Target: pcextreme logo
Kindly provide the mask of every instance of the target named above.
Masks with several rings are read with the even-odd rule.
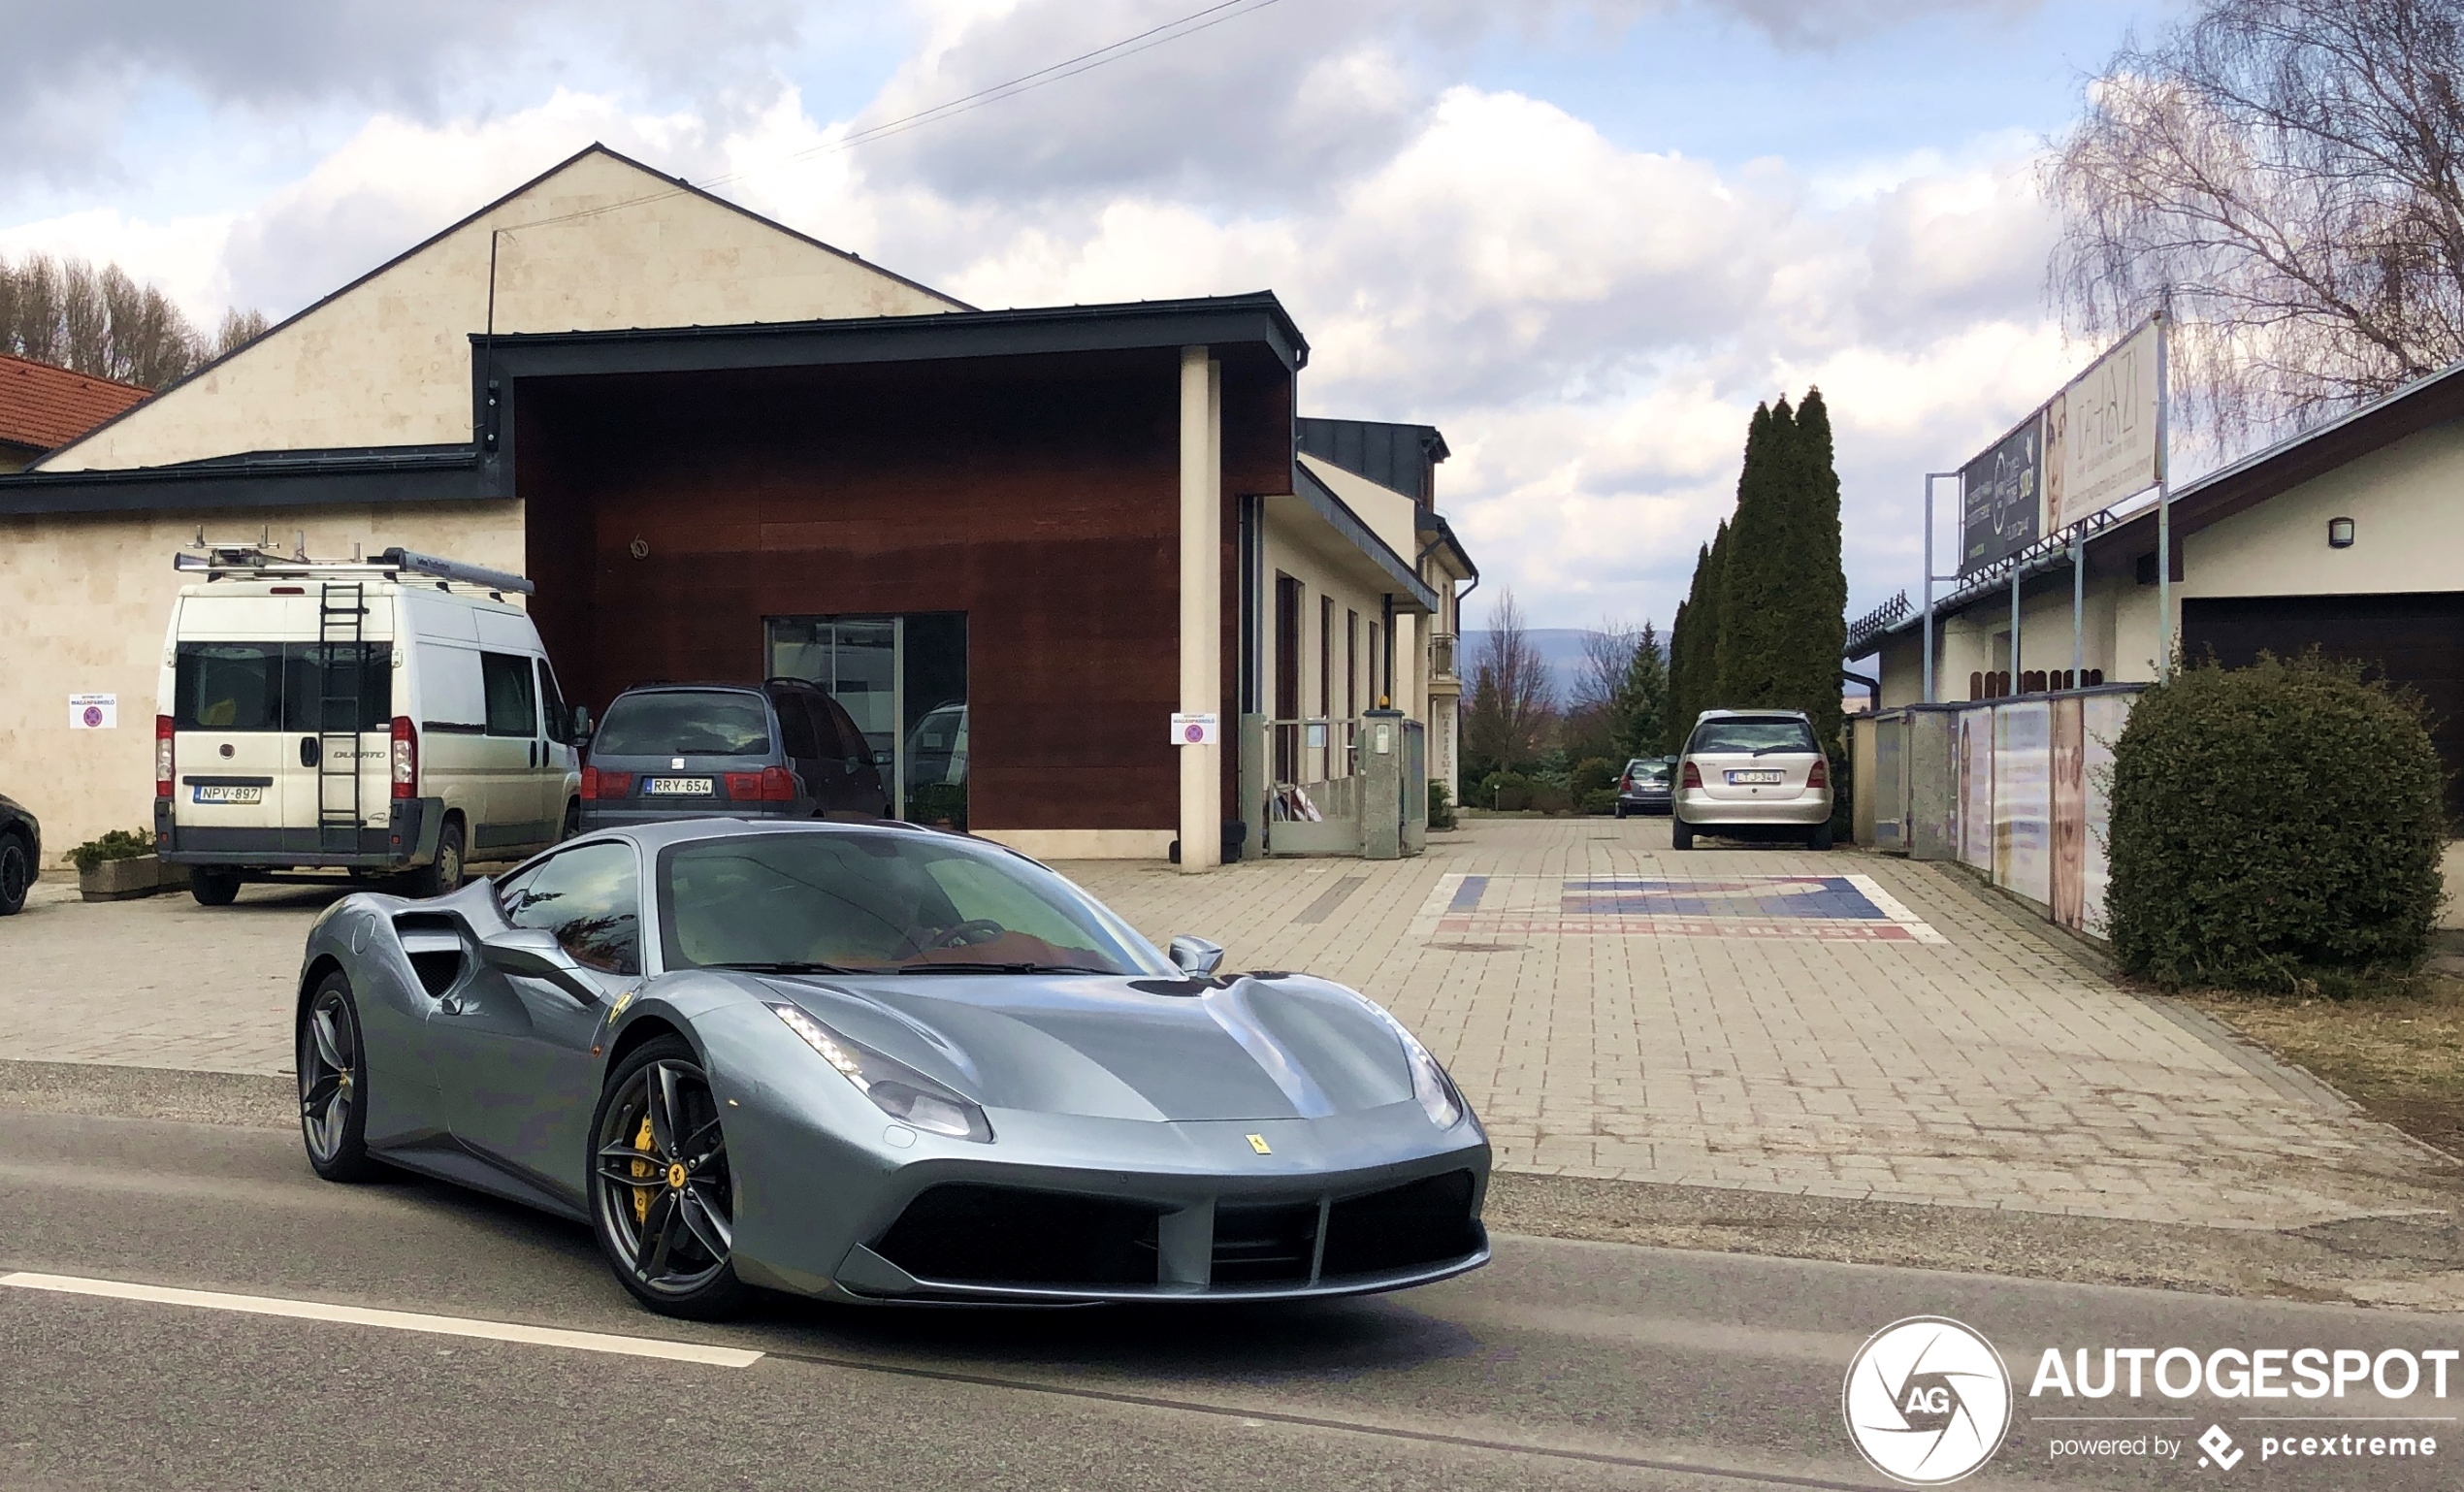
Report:
[[[1931,1486],[1957,1481],[1982,1467],[1999,1447],[2012,1419],[2014,1405],[2012,1380],[1999,1354],[1979,1332],[1945,1317],[1917,1316],[1891,1323],[1869,1339],[1852,1359],[1843,1387],[1842,1412],[1850,1437],[1865,1459],[1882,1474],[1909,1485]]]

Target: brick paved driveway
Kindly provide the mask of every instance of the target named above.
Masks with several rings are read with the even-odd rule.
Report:
[[[1490,1127],[1504,1167],[1619,1179],[2239,1226],[2286,1226],[2415,1206],[2426,1153],[2176,1010],[2113,989],[2038,932],[1934,867],[1861,854],[1718,847],[1673,854],[1663,820],[1488,820],[1434,840],[1426,858],[1376,864],[1345,860],[1241,864],[1200,877],[1144,863],[1084,862],[1062,867],[1157,940],[1191,931],[1225,942],[1233,968],[1306,968],[1351,984],[1392,1007],[1446,1062]],[[0,924],[0,1011],[18,1057],[267,1073],[288,1069],[288,991],[305,925],[326,892],[251,887],[234,908],[203,910],[183,896],[89,906],[48,885],[23,916]]]

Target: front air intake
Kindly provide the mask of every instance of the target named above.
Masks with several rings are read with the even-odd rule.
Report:
[[[928,1188],[912,1201],[873,1249],[920,1280],[959,1283],[1071,1286],[1132,1286],[1157,1283],[1157,1207],[1107,1198],[969,1184],[950,1184]]]
[[[1485,1234],[1472,1208],[1476,1185],[1469,1170],[1445,1173],[1375,1193],[1338,1201],[1329,1210],[1322,1274],[1326,1278],[1378,1274],[1444,1263],[1470,1255],[1485,1246]]]

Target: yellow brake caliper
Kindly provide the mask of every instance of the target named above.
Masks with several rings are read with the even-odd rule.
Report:
[[[637,1225],[645,1223],[652,1190],[640,1186],[632,1187],[632,1205]],[[647,1152],[653,1149],[653,1134],[651,1122],[645,1115],[632,1147],[638,1151]],[[656,1168],[648,1159],[636,1159],[630,1163],[631,1174],[636,1179],[647,1179],[656,1174]]]

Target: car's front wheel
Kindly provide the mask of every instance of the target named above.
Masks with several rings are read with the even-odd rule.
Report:
[[[14,832],[0,833],[0,916],[12,915],[19,911],[25,901],[33,877],[32,856],[23,837]]]
[[[609,1078],[594,1120],[591,1205],[595,1235],[618,1281],[647,1307],[664,1314],[701,1319],[724,1317],[739,1308],[746,1291],[731,1266],[734,1188],[717,1099],[694,1050],[678,1037],[660,1037],[631,1054]]]

